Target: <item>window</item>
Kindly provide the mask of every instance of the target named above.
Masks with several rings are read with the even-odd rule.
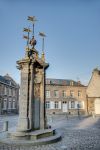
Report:
[[[50,101],[46,101],[46,109],[50,109]]]
[[[9,87],[9,96],[11,96],[11,89]]]
[[[2,88],[0,84],[0,96],[2,93]]]
[[[66,104],[68,102],[64,101],[63,100],[63,105],[65,103]]]
[[[10,86],[12,84],[10,80]]]
[[[4,94],[7,95],[7,87],[4,87]]]
[[[62,93],[63,98],[66,98],[66,91],[63,90]]]
[[[73,97],[74,97],[74,91],[70,91],[70,96]]]
[[[83,101],[79,101],[77,105],[77,108],[82,109],[84,108],[84,102]]]
[[[73,86],[74,84],[74,82],[72,81],[70,81],[70,86]]]
[[[73,101],[71,101],[71,108],[75,108],[75,102]]]
[[[59,104],[58,101],[55,101],[55,109],[58,109],[59,108]]]
[[[15,96],[15,89],[13,89],[12,92],[13,92],[13,96]]]
[[[58,98],[59,97],[59,93],[56,89],[54,92],[54,97]]]
[[[78,97],[81,97],[81,91],[78,91]]]
[[[3,109],[7,109],[7,99],[4,99],[3,105]]]
[[[46,98],[50,98],[50,91],[48,89],[46,92]]]
[[[13,101],[12,108],[15,109],[15,103],[16,105],[15,100],[16,99],[13,99]]]
[[[11,109],[11,99],[10,97],[8,104],[8,109]]]

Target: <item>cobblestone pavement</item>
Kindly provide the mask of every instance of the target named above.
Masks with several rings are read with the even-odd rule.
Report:
[[[9,123],[9,128],[15,127],[17,123],[18,117],[18,115],[12,115],[8,116],[6,115],[2,115],[4,116],[0,116],[0,131],[4,130],[3,129],[3,125],[5,121],[8,121]]]
[[[49,119],[48,119],[53,128],[54,128],[58,129],[56,130],[62,133],[62,140],[59,142],[52,144],[45,145],[39,146],[32,146],[28,147],[24,146],[19,148],[14,147],[13,146],[11,150],[100,150],[100,118],[98,117],[93,118],[91,117],[85,118],[87,117],[81,117],[80,119],[77,117],[73,117],[67,118],[64,116],[52,116],[54,117],[49,117]],[[14,117],[12,117],[9,119],[12,123],[12,126],[16,124],[15,123],[16,121],[17,123],[17,116],[13,118],[15,119],[10,119]],[[1,146],[2,150],[3,150],[2,144]],[[15,122],[13,123],[14,120]],[[10,150],[11,146],[9,149]],[[7,150],[6,148],[5,150]]]

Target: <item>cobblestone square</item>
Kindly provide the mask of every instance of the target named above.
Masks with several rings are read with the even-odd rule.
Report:
[[[49,150],[100,150],[100,118],[98,117],[92,118],[94,117],[82,117],[78,118],[77,116],[75,117],[70,117],[66,118],[66,116],[62,115],[54,115],[48,117],[49,122],[53,128],[56,128],[58,132],[60,132],[62,135],[62,140],[59,142],[51,144],[38,146],[18,147],[14,146],[4,145],[4,148],[2,143],[1,145],[0,143],[0,150],[6,149],[8,148],[9,150],[12,148],[12,150]],[[14,127],[16,126],[17,122],[18,116],[12,116],[6,117],[8,116],[2,116],[4,117],[0,117],[0,131],[2,131],[3,127],[3,122],[7,120],[9,121],[9,130]],[[1,135],[2,133],[2,132],[0,133]]]

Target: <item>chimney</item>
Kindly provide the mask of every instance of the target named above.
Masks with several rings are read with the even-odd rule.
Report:
[[[81,81],[76,82],[79,84],[77,85],[81,85]]]

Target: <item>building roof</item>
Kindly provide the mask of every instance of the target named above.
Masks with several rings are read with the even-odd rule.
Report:
[[[77,81],[77,82],[73,80],[69,79],[55,79],[47,78],[46,80],[46,84],[55,85],[60,85],[64,86],[62,85],[67,86],[84,86],[84,87],[86,86],[82,85],[80,81]]]
[[[87,88],[87,93],[88,97],[100,97],[100,70],[97,68],[95,68],[92,73],[92,75]]]
[[[4,77],[0,75],[0,82],[4,83],[5,84],[9,84],[9,81],[4,78]]]
[[[14,87],[19,85],[7,74],[5,76],[1,76],[0,74],[0,82],[9,86],[13,86]]]

